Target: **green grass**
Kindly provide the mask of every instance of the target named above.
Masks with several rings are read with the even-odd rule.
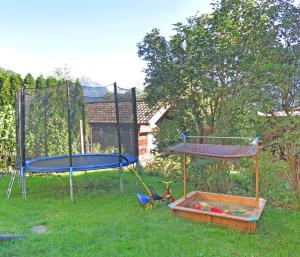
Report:
[[[257,233],[253,235],[246,234],[212,225],[191,222],[171,214],[167,208],[158,208],[151,210],[143,210],[139,205],[135,193],[145,191],[132,174],[124,173],[125,193],[120,194],[117,173],[109,171],[77,175],[74,180],[76,202],[72,203],[69,199],[68,176],[51,175],[45,176],[38,176],[27,178],[28,193],[27,201],[22,201],[19,187],[15,184],[11,199],[7,200],[5,194],[9,177],[0,178],[1,205],[0,214],[0,233],[25,233],[25,239],[0,242],[0,256],[85,256],[152,256],[247,256],[299,256],[300,250],[300,212],[267,207],[260,220]],[[44,224],[48,226],[48,232],[44,234],[34,234],[29,230],[30,226]],[[159,178],[145,177],[146,182],[154,185],[160,193],[163,189],[162,185],[158,184]],[[178,198],[182,192],[181,181],[172,188]]]

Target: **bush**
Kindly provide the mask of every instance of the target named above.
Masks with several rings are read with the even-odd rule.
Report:
[[[156,151],[161,152],[166,152],[168,147],[175,144],[176,143],[178,143],[178,139],[180,139],[180,132],[178,128],[178,126],[176,122],[172,120],[164,119],[159,125],[159,131],[154,135],[155,141],[155,143],[157,147]]]
[[[143,168],[144,172],[149,174],[152,175],[158,175],[176,180],[180,178],[181,180],[183,172],[182,162],[180,156],[176,155],[169,155],[162,157],[158,156],[156,157]]]
[[[253,158],[245,158],[235,161],[224,161],[205,159],[194,157],[188,157],[187,162],[188,168],[187,177],[189,186],[190,185],[198,190],[248,196],[255,197],[255,162]],[[296,196],[293,192],[289,174],[289,167],[286,161],[280,160],[273,160],[271,152],[266,151],[260,154],[260,197],[267,199],[269,204],[276,206],[297,208],[297,201]],[[178,155],[168,155],[170,156],[157,157],[143,169],[144,171],[152,175],[158,175],[180,181],[183,177],[183,171],[182,158]]]
[[[9,105],[5,105],[7,106],[1,106],[0,111],[0,149],[1,153],[0,158],[0,169],[7,168],[15,163],[15,152],[16,154],[15,145],[15,112],[13,107]]]
[[[272,153],[270,151],[266,151],[261,154],[261,160],[260,189],[261,193],[272,205],[281,206],[296,207],[297,205],[295,192],[293,191],[291,178],[290,174],[290,168],[287,162],[283,160],[276,160],[272,157]]]

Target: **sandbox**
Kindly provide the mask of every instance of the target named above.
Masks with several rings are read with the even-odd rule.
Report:
[[[254,233],[256,230],[256,225],[261,215],[266,203],[266,199],[259,198],[259,204],[258,209],[256,198],[232,195],[193,191],[182,197],[169,205],[173,212],[175,214],[194,221],[211,223],[227,227],[241,231],[250,233]],[[209,207],[203,207],[200,209],[194,209],[193,206],[196,202],[203,202],[210,206],[217,207],[227,212],[221,213],[212,212]]]

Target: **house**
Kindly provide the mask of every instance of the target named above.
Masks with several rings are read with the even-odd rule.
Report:
[[[276,112],[272,115],[275,117],[284,117],[288,115],[283,111],[279,111],[277,112]],[[294,108],[293,112],[290,114],[293,116],[300,116],[300,106],[295,108]],[[271,114],[261,113],[263,112],[258,112],[259,117],[260,116],[270,117],[272,116]]]
[[[90,126],[91,144],[100,144],[102,148],[104,148],[113,145],[117,146],[117,132],[116,127],[115,102],[96,102],[87,104],[88,114],[88,122]],[[164,107],[162,106],[154,108],[150,108],[143,100],[137,100],[137,113],[138,135],[138,151],[140,160],[146,160],[150,158],[151,150],[155,148],[154,137],[154,133],[157,131],[159,122],[166,116],[169,108]],[[133,141],[134,135],[134,130],[132,110],[132,102],[119,102],[119,114],[122,145],[124,152],[134,153],[134,145]]]

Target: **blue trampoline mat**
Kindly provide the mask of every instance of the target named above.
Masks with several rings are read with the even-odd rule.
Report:
[[[122,166],[126,166],[137,162],[137,158],[135,156],[128,154],[109,153],[105,154],[72,154],[72,167],[74,171],[89,170],[112,168],[119,167],[121,162]],[[69,155],[58,155],[60,156],[41,157],[26,161],[26,165],[25,169],[29,171],[36,172],[55,172],[69,171]]]

